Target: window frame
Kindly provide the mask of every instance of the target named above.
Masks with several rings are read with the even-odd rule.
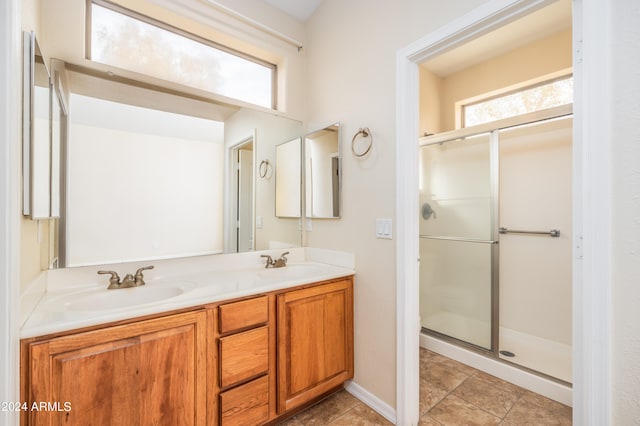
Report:
[[[485,97],[480,96],[472,98],[472,101],[463,101],[458,104],[460,115],[459,121],[460,123],[460,128],[470,127],[466,123],[466,108],[472,106],[521,92],[554,83],[559,81],[573,79],[573,72],[568,72],[549,78],[545,78],[538,80],[534,83],[525,82],[513,88],[498,92]],[[516,116],[521,114],[516,114],[515,116],[503,117],[498,120]],[[478,123],[471,126],[473,126],[485,123]],[[525,113],[535,112],[533,111],[529,111]]]
[[[85,45],[85,59],[94,62],[91,57],[92,21],[92,8],[94,4],[112,11],[172,33],[221,51],[255,63],[271,70],[271,109],[277,110],[278,104],[278,89],[277,85],[278,79],[278,66],[275,64],[260,58],[238,50],[184,30],[167,23],[105,0],[86,0]],[[224,96],[216,92],[206,91],[213,94]],[[241,102],[247,102],[237,98],[230,97]],[[171,81],[177,85],[183,83]],[[114,66],[107,64],[103,64],[109,66]]]

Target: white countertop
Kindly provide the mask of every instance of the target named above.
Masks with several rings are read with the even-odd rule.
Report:
[[[336,257],[328,250],[294,249],[286,267],[265,269],[259,256],[266,252],[254,252],[250,254],[208,257],[148,262],[156,265],[153,270],[145,271],[146,286],[123,289],[107,290],[108,275],[96,276],[97,269],[114,268],[122,277],[125,273],[133,273],[140,263],[76,268],[50,271],[46,279],[46,290],[41,295],[26,318],[21,331],[21,338],[34,337],[148,315],[208,304],[346,276],[354,274],[353,256],[338,253]],[[274,255],[273,250],[265,253]]]

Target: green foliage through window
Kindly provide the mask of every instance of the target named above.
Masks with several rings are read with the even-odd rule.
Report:
[[[514,93],[463,106],[464,120],[464,126],[468,127],[545,109],[573,103],[573,78],[570,77],[531,87]]]
[[[229,97],[268,108],[275,108],[273,84],[276,66],[247,56],[231,53],[229,48],[224,50],[202,41],[168,30],[165,25],[154,25],[150,19],[142,20],[92,2],[91,9],[91,32],[90,59],[94,61]]]

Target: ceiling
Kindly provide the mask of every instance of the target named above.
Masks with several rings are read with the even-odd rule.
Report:
[[[491,58],[505,53],[563,30],[571,28],[572,18],[572,11],[571,0],[560,0],[519,19],[459,47],[455,48],[421,64],[440,77],[444,77]]]
[[[307,21],[322,1],[323,0],[262,0],[266,3],[277,8],[291,16],[303,22]]]

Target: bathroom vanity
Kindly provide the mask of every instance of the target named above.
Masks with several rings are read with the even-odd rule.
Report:
[[[185,306],[188,302],[163,304],[159,312],[25,338],[21,342],[21,397],[30,409],[23,412],[22,424],[85,424],[256,425],[270,423],[288,416],[336,390],[353,375],[353,270],[314,264],[303,264],[274,270],[255,271],[270,279],[253,282],[251,287],[202,296],[212,284],[191,288],[189,292],[204,302]],[[88,323],[79,316],[74,320],[63,321],[65,328]],[[38,323],[38,309],[47,310],[46,296],[34,313]],[[237,283],[251,276],[243,271]],[[35,326],[25,332],[31,334],[38,332]],[[155,285],[152,279],[145,287]],[[298,271],[313,271],[306,275]],[[108,290],[113,293],[125,290]],[[108,296],[106,289],[101,295]]]

